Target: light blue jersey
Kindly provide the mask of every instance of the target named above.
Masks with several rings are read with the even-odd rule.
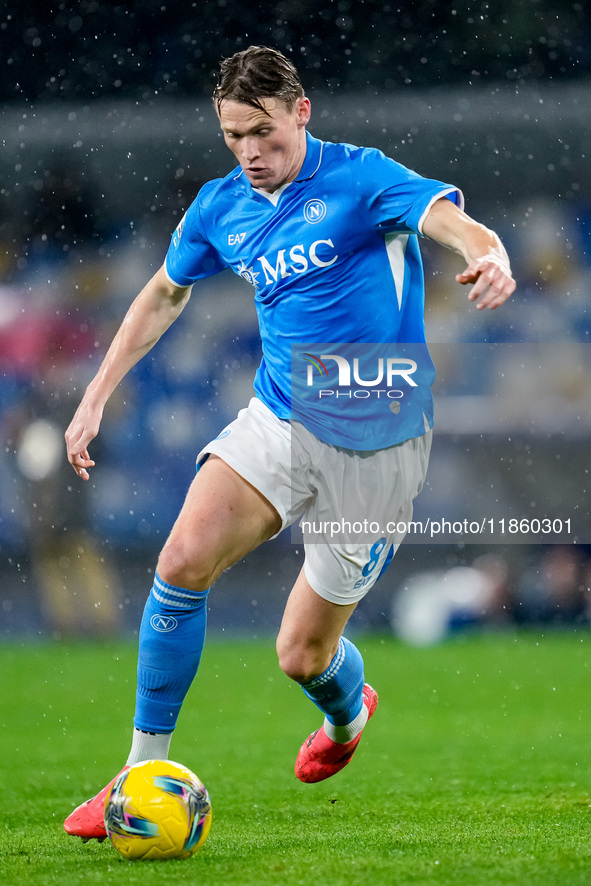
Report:
[[[166,258],[166,272],[173,283],[184,286],[229,267],[253,286],[264,356],[255,377],[255,393],[281,419],[299,419],[324,441],[351,449],[376,450],[422,434],[434,423],[430,385],[435,373],[424,344],[424,280],[417,235],[433,202],[444,195],[461,206],[462,194],[453,186],[424,178],[388,158],[379,150],[323,142],[307,134],[307,155],[297,180],[269,196],[255,190],[239,167],[225,177],[204,185],[173,236]],[[347,344],[347,354],[323,343]],[[354,346],[373,342],[371,349]]]

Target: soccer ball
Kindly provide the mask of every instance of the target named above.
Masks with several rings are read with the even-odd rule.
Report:
[[[107,833],[115,849],[129,860],[188,858],[199,850],[206,841],[211,826],[212,812],[209,795],[204,785],[192,771],[180,764],[171,761],[150,760],[132,766],[120,774],[106,797],[104,819]]]

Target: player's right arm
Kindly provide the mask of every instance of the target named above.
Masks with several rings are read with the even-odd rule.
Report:
[[[105,405],[113,391],[126,374],[156,343],[162,335],[179,316],[189,299],[191,287],[180,287],[172,283],[162,267],[146,285],[131,305],[103,360],[98,372],[87,388],[83,398],[65,434],[68,460],[82,480],[89,480],[88,469],[94,465],[88,453],[88,445],[97,436]]]

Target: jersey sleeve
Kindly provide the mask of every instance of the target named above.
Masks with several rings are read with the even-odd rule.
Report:
[[[385,232],[395,232],[422,233],[422,224],[433,202],[442,197],[447,197],[462,209],[464,204],[462,192],[456,186],[424,177],[389,158],[377,150],[367,150],[362,153],[352,165],[352,173],[356,179],[355,183],[357,191],[362,194],[360,209],[368,218],[370,224]]]
[[[189,286],[195,281],[222,271],[227,265],[207,237],[203,225],[198,197],[190,207],[173,234],[165,261],[165,271],[171,282],[179,286]]]

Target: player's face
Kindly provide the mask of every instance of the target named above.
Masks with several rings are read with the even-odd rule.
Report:
[[[236,158],[253,187],[272,192],[282,185],[295,180],[302,166],[306,152],[305,127],[310,117],[310,101],[306,98],[298,98],[291,109],[282,101],[272,98],[265,98],[260,100],[266,111],[261,110],[246,103],[233,100],[223,100],[219,110],[219,118],[225,141]]]

